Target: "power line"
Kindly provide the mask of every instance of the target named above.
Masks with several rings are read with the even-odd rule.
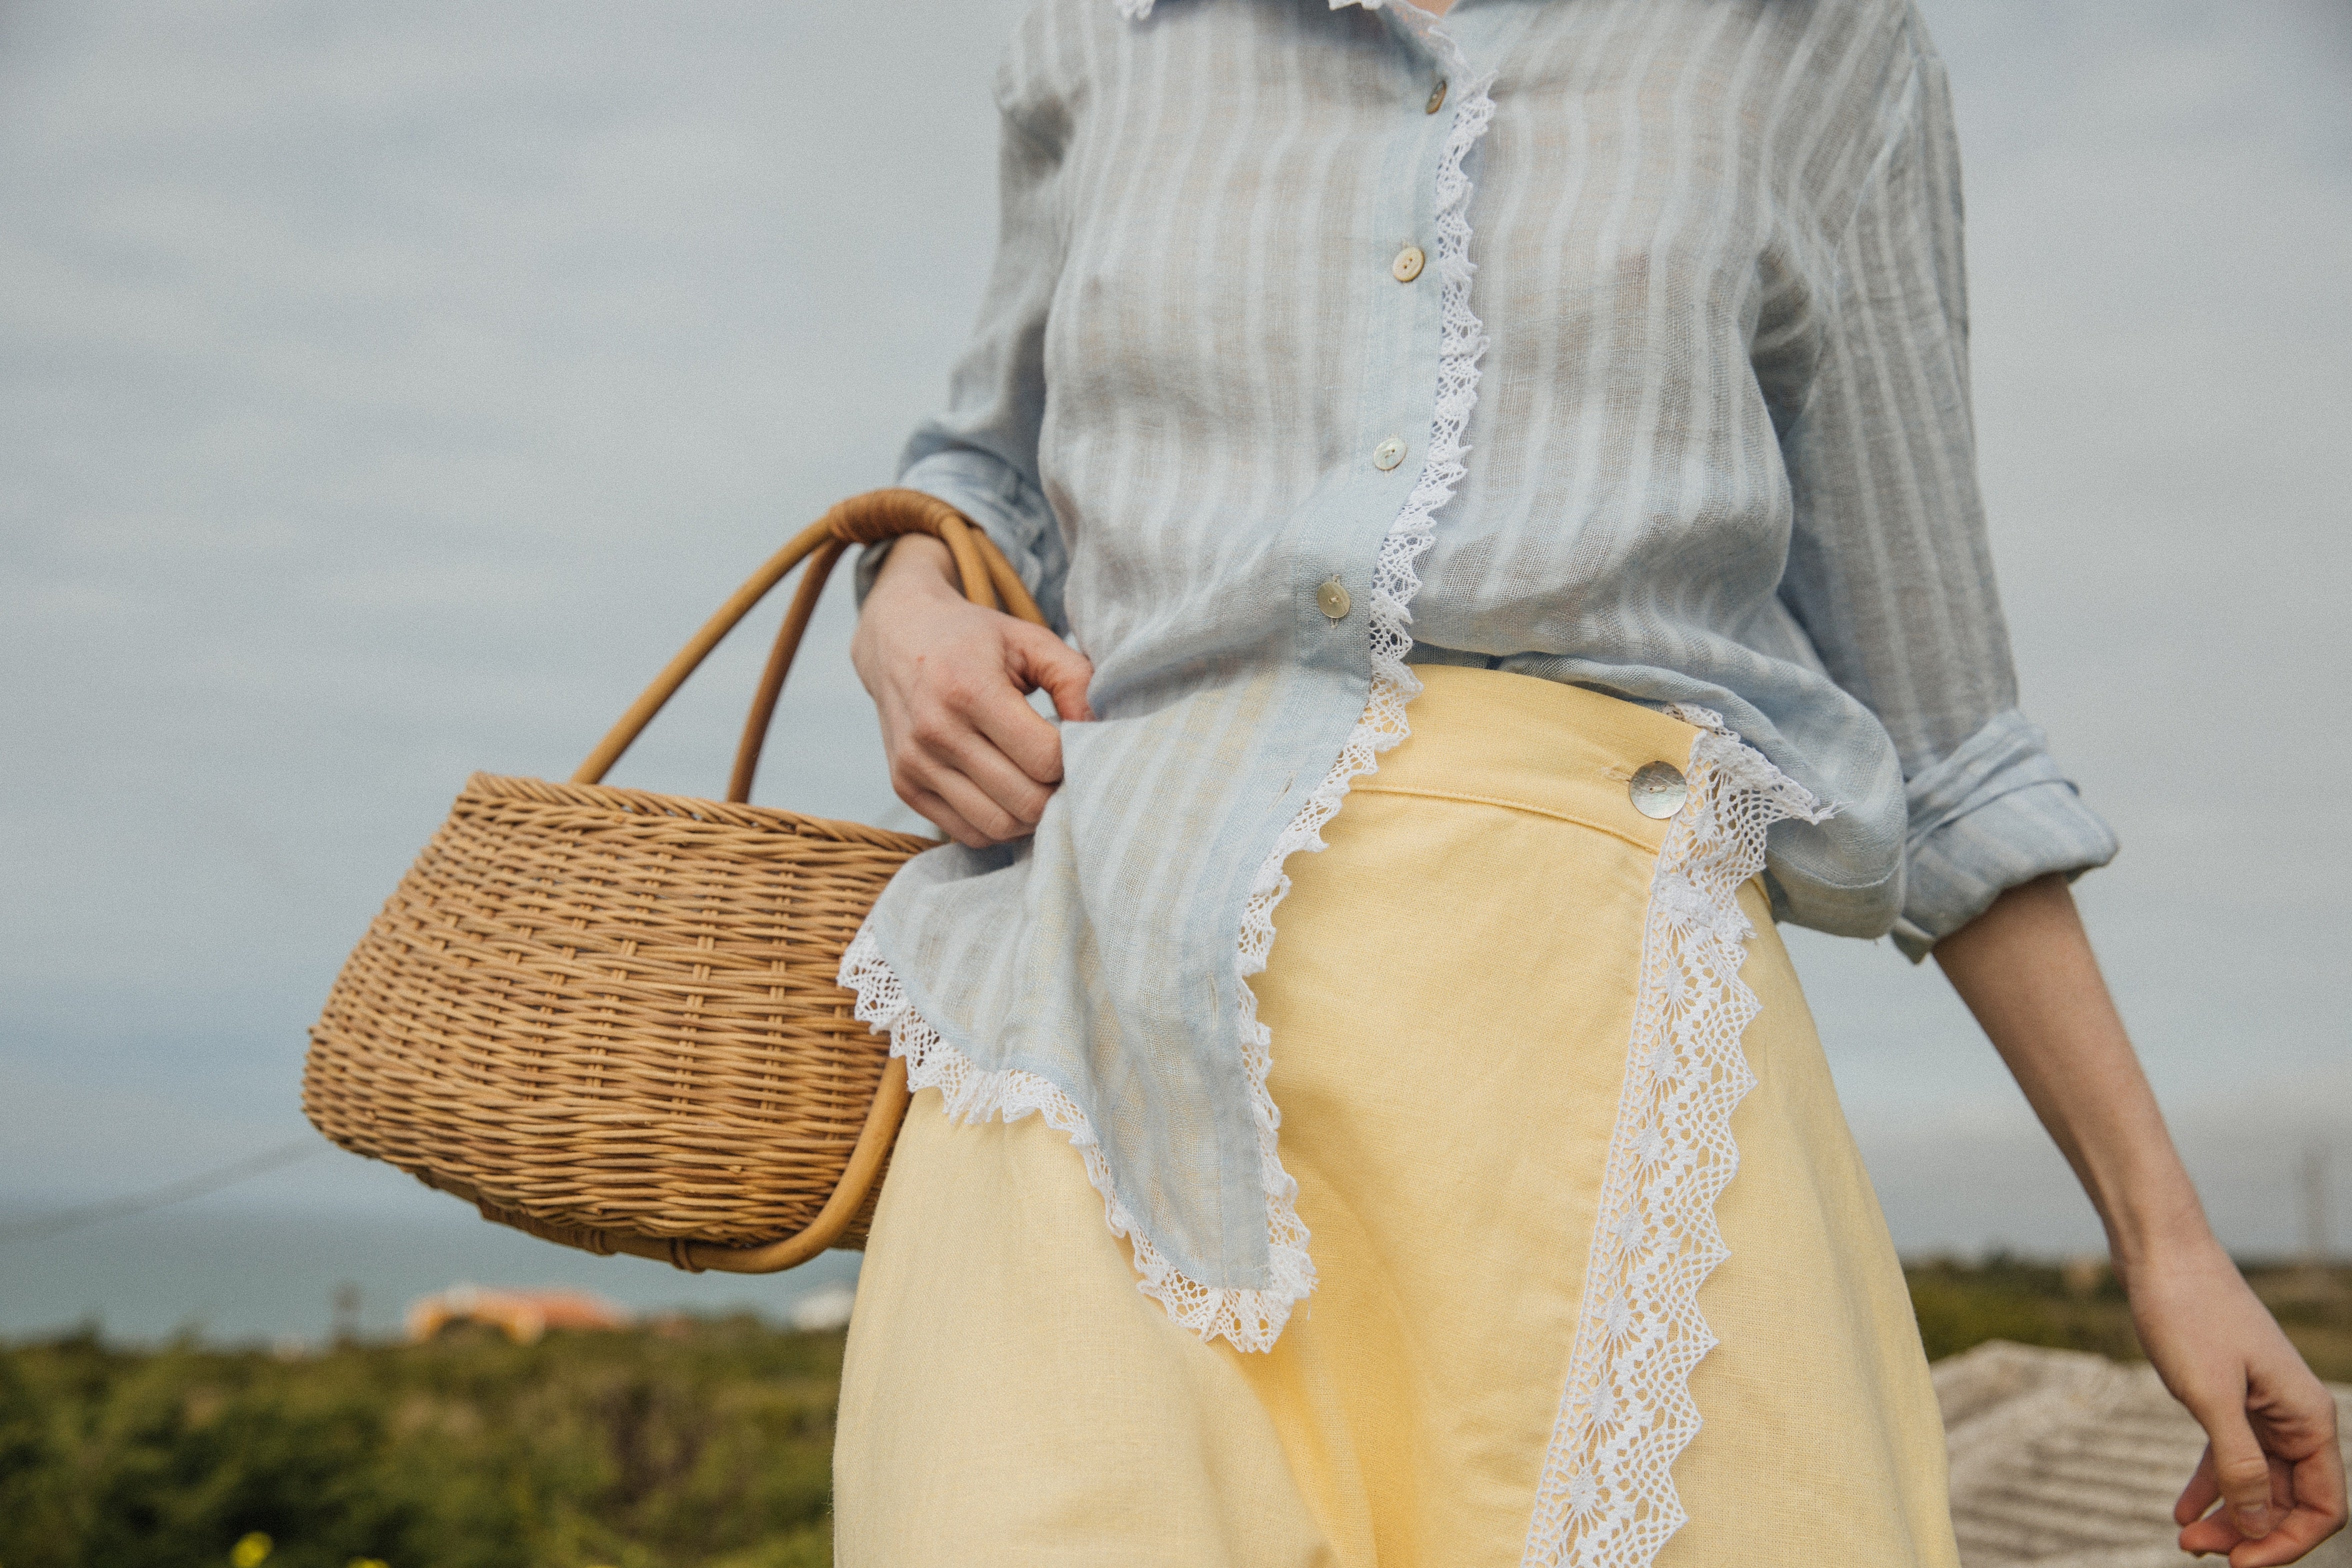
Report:
[[[51,1238],[102,1221],[154,1209],[215,1192],[256,1175],[302,1161],[331,1147],[313,1134],[145,1192],[74,1206],[32,1220],[0,1226],[0,1243]]]

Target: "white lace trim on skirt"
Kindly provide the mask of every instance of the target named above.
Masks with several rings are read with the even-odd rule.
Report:
[[[1738,902],[1739,888],[1764,868],[1768,827],[1784,817],[1820,822],[1832,813],[1703,709],[1676,708],[1675,715],[1701,728],[1689,758],[1686,803],[1671,823],[1656,865],[1644,929],[1636,1008],[1569,1370],[1538,1492],[1522,1568],[1646,1568],[1685,1519],[1669,1469],[1702,1424],[1687,1386],[1692,1370],[1717,1342],[1696,1308],[1697,1289],[1728,1253],[1715,1218],[1715,1204],[1738,1165],[1730,1114],[1756,1081],[1740,1045],[1761,1005],[1739,973],[1754,928]]]

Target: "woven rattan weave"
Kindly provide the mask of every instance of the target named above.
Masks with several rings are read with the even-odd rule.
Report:
[[[887,489],[843,502],[762,565],[646,690],[569,783],[476,774],[346,963],[312,1032],[303,1089],[306,1112],[330,1139],[477,1203],[485,1215],[571,1246],[664,1258],[684,1268],[762,1272],[793,1266],[829,1246],[859,1246],[907,1097],[904,1068],[852,1014],[853,997],[835,983],[839,959],[886,881],[931,839],[744,804],[782,680],[829,572],[847,546],[920,531],[948,542],[973,602],[1043,619],[1004,559],[950,506],[917,492]],[[715,645],[797,563],[811,556],[754,700],[725,803],[607,787],[597,782]]]

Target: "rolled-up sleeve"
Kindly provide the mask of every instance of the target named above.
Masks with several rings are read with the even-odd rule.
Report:
[[[1990,560],[1975,468],[1958,160],[1944,69],[1922,37],[1916,37],[1913,68],[1886,108],[1884,139],[1837,244],[1842,288],[1827,306],[1819,362],[1801,409],[1781,437],[1795,504],[1790,560],[1780,596],[1806,630],[1832,678],[1874,712],[1894,741],[1907,785],[1905,898],[1894,937],[1914,961],[1985,910],[2005,889],[2052,873],[2075,874],[2112,859],[2117,843],[2050,755],[2042,732],[2018,710],[2016,680]]]
[[[1038,449],[1045,401],[1043,347],[1047,312],[1061,262],[1061,228],[1056,209],[1061,138],[1039,128],[1057,121],[1009,81],[1001,87],[1000,232],[996,258],[973,335],[952,374],[948,409],[916,430],[902,454],[898,483],[944,500],[986,531],[1021,575],[1055,630],[1067,631],[1061,593],[1068,564],[1065,543],[1039,478]],[[858,565],[859,595],[869,588],[884,550],[867,549]]]
[[[2118,849],[2108,826],[2081,802],[2076,786],[2061,773],[2040,729],[2013,709],[1996,716],[1951,755],[1906,783],[1908,822],[1905,910],[1893,931],[1894,941],[1914,962],[1925,957],[1937,940],[1970,921],[2007,889],[2053,872],[2074,874],[2108,863]]]

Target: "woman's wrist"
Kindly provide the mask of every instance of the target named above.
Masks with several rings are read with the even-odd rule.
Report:
[[[2111,1261],[2119,1283],[2129,1292],[2137,1281],[2184,1270],[2196,1271],[2217,1265],[2235,1267],[2210,1227],[2192,1192],[2184,1203],[2161,1204],[2132,1203],[2106,1220]]]
[[[907,534],[895,540],[863,602],[850,647],[852,663],[868,691],[879,699],[889,658],[887,649],[902,626],[923,618],[926,605],[942,601],[961,602],[952,555],[942,542],[927,535]]]
[[[939,586],[960,595],[959,577],[952,554],[942,542],[928,534],[909,533],[895,540],[874,582],[874,588],[867,600],[887,590],[893,595],[909,588],[925,594]]]

